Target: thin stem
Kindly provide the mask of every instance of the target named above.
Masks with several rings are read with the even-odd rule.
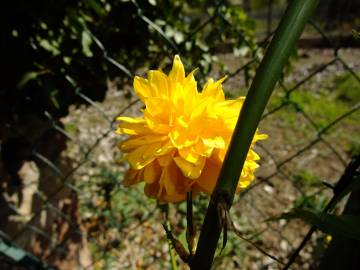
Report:
[[[171,260],[171,270],[175,270],[179,269],[177,267],[176,257],[173,246],[172,245],[171,239],[169,238],[167,238],[168,245],[170,258]],[[166,223],[167,228],[170,230],[171,226],[170,228],[171,225],[169,220],[167,220]]]
[[[186,216],[187,224],[186,233],[186,237],[189,253],[191,258],[193,256],[195,252],[196,240],[196,231],[194,222],[193,217],[193,206],[192,197],[192,193],[191,191],[187,193],[187,211]]]
[[[225,201],[228,209],[231,207],[239,178],[250,146],[263,112],[275,85],[278,80],[291,52],[303,29],[308,19],[317,5],[319,0],[293,0],[290,3],[283,17],[272,41],[259,67],[241,111],[217,184],[212,194],[201,232],[197,249],[194,257],[191,263],[191,269],[210,269],[212,264],[218,241],[222,230],[218,216],[217,207],[219,200]]]

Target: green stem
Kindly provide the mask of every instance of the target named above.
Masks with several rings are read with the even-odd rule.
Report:
[[[167,238],[168,243],[169,253],[171,261],[171,270],[175,270],[179,269],[177,267],[176,257],[173,246],[172,245],[170,238]],[[166,222],[166,224],[167,228],[171,229],[171,225],[168,219]]]
[[[319,1],[320,0],[292,0],[289,5],[263,59],[258,69],[243,106],[236,126],[233,135],[217,184],[213,192],[207,211],[202,228],[196,253],[191,263],[191,269],[210,269],[212,264],[217,245],[221,231],[220,222],[218,217],[217,206],[219,201],[223,201],[227,204],[228,210],[231,207],[239,178],[251,143],[262,114],[269,99],[275,85],[278,80],[294,46],[300,35],[307,21],[313,12]]]

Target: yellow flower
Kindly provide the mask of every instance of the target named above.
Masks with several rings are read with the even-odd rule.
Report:
[[[219,174],[244,98],[243,96],[235,100],[225,100],[222,84],[226,77],[214,82],[212,78],[208,80],[201,92],[197,92],[197,83],[194,77],[195,70],[186,76],[183,65],[179,56],[175,56],[172,69],[168,76],[159,70],[152,70],[148,72],[147,80],[136,76],[134,80],[134,90],[145,106],[142,117],[118,117],[120,123],[116,133],[129,135],[129,138],[119,144],[119,148],[126,154],[125,159],[129,162],[130,167],[125,176],[125,185],[129,186],[144,181],[145,185],[145,193],[149,196],[165,202],[176,202],[184,200],[187,192],[192,191],[195,195],[200,191],[211,194]],[[256,161],[260,157],[250,148],[238,184],[238,190],[247,187],[254,178],[254,172],[258,165]],[[256,134],[253,139],[253,145],[257,140],[266,139],[266,135]]]

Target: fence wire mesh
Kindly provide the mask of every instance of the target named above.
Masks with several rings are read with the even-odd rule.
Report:
[[[84,269],[154,269],[168,266],[167,244],[161,226],[161,212],[155,202],[143,196],[140,188],[124,188],[121,182],[126,166],[115,161],[120,159],[116,145],[120,139],[114,133],[117,115],[135,115],[142,106],[136,97],[125,97],[126,91],[117,91],[115,83],[109,82],[107,96],[102,103],[94,101],[83,92],[82,85],[68,75],[63,78],[72,86],[74,92],[87,106],[72,107],[68,116],[59,120],[44,110],[44,116],[51,121],[49,140],[54,140],[54,145],[60,142],[66,142],[60,157],[42,147],[42,141],[32,145],[31,161],[24,162],[19,174],[23,174],[23,184],[17,201],[3,193],[4,202],[11,211],[6,218],[7,225],[1,228],[1,243],[10,243],[33,254],[47,265],[64,269],[74,266]],[[298,205],[321,209],[331,195],[331,186],[339,179],[344,170],[357,141],[360,99],[349,99],[347,90],[358,93],[353,95],[359,97],[360,81],[360,54],[358,50],[347,49],[336,43],[314,22],[309,22],[308,27],[312,33],[328,43],[325,49],[299,49],[297,58],[277,86],[259,129],[269,135],[269,139],[258,146],[261,157],[261,167],[253,184],[237,198],[231,214],[235,222],[250,242],[245,242],[233,235],[224,251],[215,261],[216,269],[234,268],[245,265],[248,269],[277,269],[280,263],[260,251],[263,250],[284,262],[297,247],[308,230],[308,226],[298,221],[263,222],[268,218],[278,215]],[[251,59],[244,60],[229,53],[218,53],[219,59],[229,66],[229,78],[224,87],[230,97],[245,93],[252,74],[251,66],[257,66],[262,57],[259,53],[268,43],[271,33],[259,44]],[[320,248],[325,246],[323,234],[317,232],[294,265],[294,269],[310,269]],[[136,71],[117,61],[94,34],[87,30],[97,47],[102,52],[104,64],[118,68],[120,76],[127,76],[131,82]],[[164,38],[168,45],[167,49],[171,54],[182,53],[174,40],[169,38],[161,28],[144,15],[139,6],[137,15],[151,28]],[[170,214],[179,234],[184,225],[180,216],[184,214],[184,208],[180,205]],[[219,7],[215,13],[185,38],[190,39],[218,16],[224,16]],[[1,246],[1,253],[7,254],[12,246]],[[205,208],[200,202],[198,213]],[[219,70],[212,75],[218,77]]]

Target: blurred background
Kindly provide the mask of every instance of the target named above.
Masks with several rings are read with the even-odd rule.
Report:
[[[180,54],[187,72],[199,66],[197,78],[201,85],[210,76],[216,79],[228,74],[224,88],[229,99],[245,95],[276,27],[287,5],[286,0],[226,1],[107,0],[43,1],[14,0],[2,5],[0,20],[0,51],[2,82],[0,91],[0,269],[169,269],[170,263],[167,241],[161,223],[165,220],[155,200],[145,197],[141,185],[128,189],[121,184],[126,165],[118,162],[122,155],[116,147],[121,138],[114,133],[116,115],[136,115],[142,106],[131,89],[134,74],[144,76],[147,70],[159,67],[168,72],[174,54]],[[256,245],[285,261],[303,238],[310,226],[299,220],[264,222],[269,218],[299,206],[321,211],[333,194],[329,187],[338,181],[351,157],[360,153],[360,38],[360,2],[348,0],[322,1],[298,42],[268,105],[259,129],[270,137],[256,147],[262,158],[257,178],[249,189],[237,196],[231,214],[239,229]],[[230,233],[227,246],[215,259],[214,269],[278,269],[278,264],[251,245]],[[328,243],[325,233],[316,232],[299,257],[293,269],[315,269]],[[185,242],[185,222],[186,204],[169,205],[168,215],[174,234]],[[195,218],[199,230],[208,202],[206,195],[195,200]],[[188,269],[182,263],[180,269]]]

